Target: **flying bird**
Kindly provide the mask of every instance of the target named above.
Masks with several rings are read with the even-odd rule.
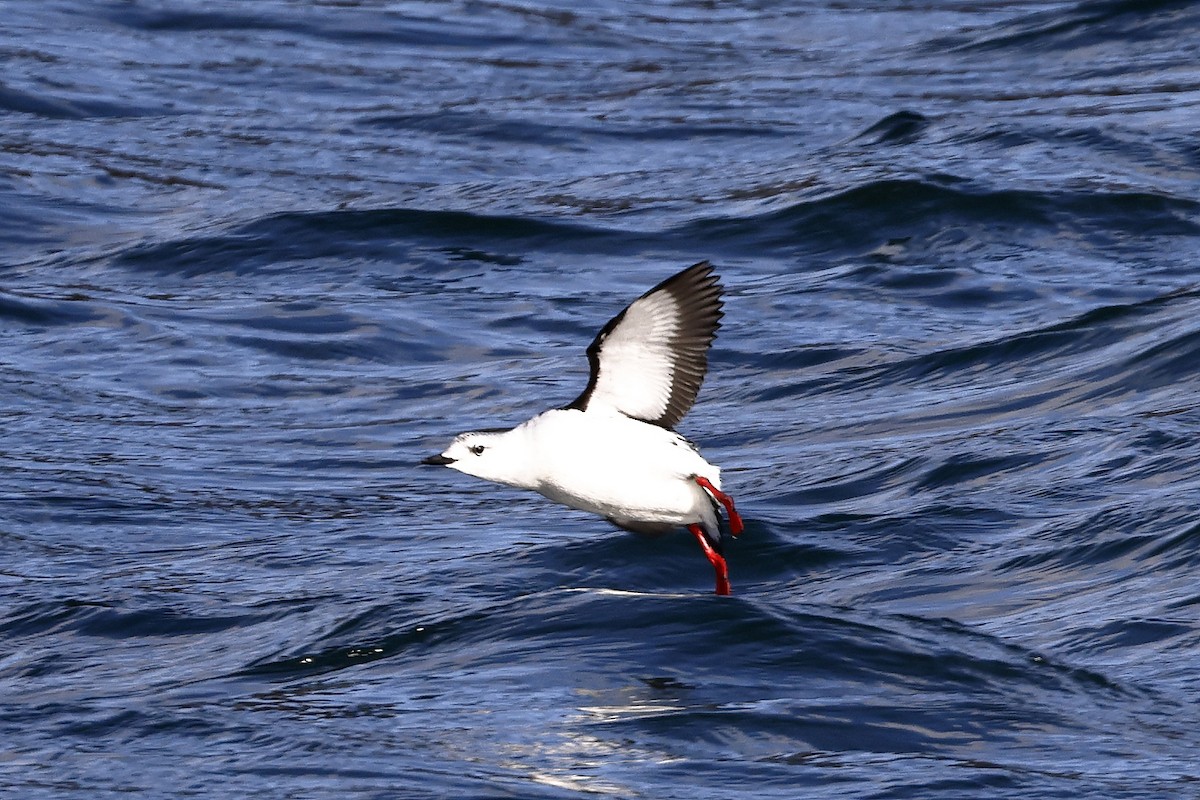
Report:
[[[736,537],[744,528],[731,497],[721,491],[720,469],[703,459],[695,445],[673,430],[694,404],[707,370],[707,355],[722,316],[721,285],[710,263],[703,260],[656,285],[608,322],[586,350],[591,372],[585,390],[568,405],[543,412],[513,429],[471,431],[458,435],[441,454],[424,459],[423,464],[442,465],[479,478],[537,492],[555,502],[603,516],[614,525],[637,534],[659,536],[684,526],[693,534],[715,571],[717,595],[731,594],[726,560],[723,556],[720,505],[726,510],[729,531]]]

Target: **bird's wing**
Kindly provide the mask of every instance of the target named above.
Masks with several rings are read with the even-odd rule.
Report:
[[[606,324],[587,350],[591,374],[585,391],[566,408],[582,410],[610,410],[669,429],[679,422],[693,405],[707,370],[707,355],[722,316],[721,285],[709,262],[704,261],[685,269],[651,289]]]

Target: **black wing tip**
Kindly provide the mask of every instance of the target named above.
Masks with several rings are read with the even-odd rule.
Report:
[[[688,307],[696,316],[696,323],[711,322],[713,339],[719,326],[719,320],[724,316],[722,296],[724,289],[711,263],[705,260],[691,266],[670,277],[648,292],[644,296],[652,294],[657,291],[669,291],[682,301],[686,301]]]
[[[681,309],[686,316],[687,330],[681,334],[677,344],[691,356],[680,364],[688,369],[685,374],[678,374],[663,414],[657,419],[647,421],[668,429],[673,429],[691,409],[698,395],[708,368],[708,352],[720,326],[720,321],[724,315],[722,298],[723,288],[711,262],[705,260],[692,265],[666,280],[648,294],[658,291],[668,291],[679,301]]]
[[[720,277],[716,274],[715,269],[710,261],[702,260],[668,277],[642,295],[646,297],[662,290],[673,290],[686,288],[693,291],[701,292],[715,289],[718,298],[723,289],[720,283]]]
[[[640,296],[639,300],[659,292],[669,292],[680,301],[681,308],[689,315],[691,330],[685,335],[692,340],[690,349],[695,350],[693,365],[698,374],[688,377],[681,377],[668,400],[666,410],[658,419],[641,420],[671,430],[691,409],[707,371],[707,352],[715,338],[724,314],[722,301],[723,287],[712,263],[705,259],[683,269],[666,278]],[[623,319],[628,306],[604,326],[587,349],[590,371],[588,384],[582,393],[563,409],[585,411],[598,378],[600,348],[605,338]]]

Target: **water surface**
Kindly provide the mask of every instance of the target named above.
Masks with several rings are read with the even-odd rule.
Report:
[[[652,3],[85,2],[9,2],[0,48],[0,410],[5,481],[0,489],[0,786],[16,796],[576,797],[715,798],[1178,797],[1195,791],[1200,530],[1200,263],[1198,6],[1186,2]],[[579,393],[591,336],[627,302],[674,271],[708,257],[727,285],[726,315],[699,403],[679,428],[723,467],[748,529],[728,550],[735,597],[712,597],[711,570],[687,534],[645,541],[528,495],[415,464],[464,428],[513,424]]]

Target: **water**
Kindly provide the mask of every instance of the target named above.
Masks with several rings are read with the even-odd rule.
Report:
[[[0,787],[16,798],[138,796],[795,798],[1182,797],[1197,791],[1200,426],[1200,74],[1194,46],[1200,7],[1189,2],[643,3],[71,2],[6,2],[0,92],[0,464]],[[542,499],[415,464],[464,428],[510,424],[575,397],[587,376],[583,350],[599,326],[647,287],[702,257],[717,264],[729,296],[701,400],[681,427],[724,472],[749,528],[728,552],[735,597],[713,598],[711,570],[687,534],[643,541]]]

